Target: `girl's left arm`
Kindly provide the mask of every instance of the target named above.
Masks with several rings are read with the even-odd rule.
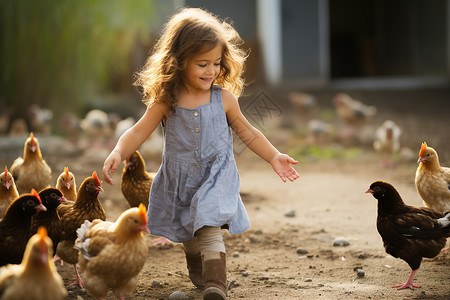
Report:
[[[252,126],[241,112],[237,99],[227,90],[223,89],[222,94],[222,99],[224,108],[228,122],[235,133],[246,145],[251,150],[271,165],[274,170],[285,183],[287,179],[291,181],[296,180],[299,176],[298,172],[291,166],[299,163],[289,156],[278,151],[259,130]]]

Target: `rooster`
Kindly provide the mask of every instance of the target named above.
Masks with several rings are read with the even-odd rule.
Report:
[[[429,148],[425,142],[421,145],[418,161],[419,165],[416,171],[415,180],[415,186],[423,201],[425,206],[440,212],[443,212],[450,209],[450,168],[441,166],[439,162],[439,158],[436,150],[430,147]]]
[[[76,202],[72,205],[61,205],[57,208],[60,215],[63,227],[62,238],[57,248],[57,256],[64,261],[74,265],[77,278],[71,285],[78,285],[82,288],[83,284],[76,265],[78,261],[78,250],[73,248],[75,240],[77,236],[76,231],[84,222],[85,220],[92,221],[96,219],[106,220],[106,215],[101,203],[98,198],[99,191],[103,191],[101,183],[95,171],[94,171],[91,177],[87,177],[82,183],[78,190]]]
[[[52,178],[52,171],[47,162],[43,159],[38,140],[31,132],[24,145],[24,150],[23,157],[18,157],[13,163],[10,169],[14,177],[19,194],[22,194],[28,192],[33,188],[39,191],[49,186]]]
[[[381,181],[375,181],[366,192],[372,194],[378,201],[377,229],[382,238],[386,252],[394,257],[399,258],[408,263],[412,270],[409,278],[406,283],[392,286],[399,289],[411,288],[411,289],[420,287],[412,284],[413,279],[416,272],[419,268],[423,257],[432,258],[438,255],[446,242],[446,238],[450,236],[450,210],[444,214],[425,207],[416,207],[406,205],[397,191],[391,184]]]
[[[63,172],[58,176],[56,184],[56,188],[60,190],[61,190],[64,195],[64,196],[68,201],[75,202],[77,197],[76,182],[75,177],[73,173],[69,171],[68,167],[65,167]]]
[[[31,235],[30,225],[32,216],[42,210],[46,210],[42,203],[40,197],[34,189],[29,193],[23,194],[14,200],[7,209],[3,219],[0,222],[0,266],[8,264],[18,264],[21,262],[26,245]]]
[[[131,207],[138,207],[140,203],[143,203],[145,207],[148,207],[149,201],[149,194],[153,179],[156,173],[150,173],[146,171],[145,166],[145,162],[141,155],[139,151],[135,151],[131,156],[126,159],[122,173],[120,187],[123,194],[126,199]]]
[[[4,172],[0,174],[0,219],[4,217],[3,216],[7,208],[13,200],[19,196],[14,180],[13,176],[8,171],[6,165],[5,167],[5,171]]]
[[[133,291],[138,282],[138,276],[146,261],[148,254],[148,244],[143,232],[149,233],[147,225],[146,209],[141,202],[138,208],[134,207],[127,210],[120,215],[116,222],[107,222],[100,220],[94,220],[93,222],[85,221],[77,231],[77,239],[74,247],[79,250],[79,266],[88,293],[95,297],[104,297],[111,288],[115,296],[121,299]]]
[[[47,188],[39,192],[39,196],[43,204],[46,208],[46,211],[41,211],[32,217],[31,230],[31,234],[35,234],[38,230],[39,227],[46,227],[48,236],[51,238],[53,245],[53,253],[56,253],[56,248],[61,238],[62,234],[62,225],[61,220],[57,211],[57,207],[61,204],[68,204],[67,200],[59,189],[53,188]]]
[[[46,228],[40,227],[37,234],[31,237],[27,243],[23,258],[20,265],[8,265],[0,269],[0,298],[5,300],[14,299],[41,300],[62,300],[68,295],[62,279],[51,260],[53,254],[52,249],[52,241],[47,235]]]

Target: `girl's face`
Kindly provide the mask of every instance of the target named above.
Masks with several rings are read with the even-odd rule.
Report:
[[[186,67],[182,72],[182,78],[184,86],[188,89],[191,90],[205,91],[210,89],[212,84],[217,77],[220,71],[221,66],[222,50],[222,46],[219,42],[215,47],[208,51],[197,54],[190,58],[187,62]]]

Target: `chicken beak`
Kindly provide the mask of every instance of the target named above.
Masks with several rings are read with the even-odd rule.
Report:
[[[9,182],[8,180],[5,184],[6,189],[7,189],[8,191],[11,186],[10,180]]]
[[[38,212],[43,211],[47,211],[46,207],[41,203],[40,204],[35,207],[35,208],[37,211]]]
[[[139,231],[148,233],[149,235],[150,233],[150,232],[147,226],[145,225],[143,226],[142,226],[138,228],[139,230]]]
[[[417,163],[424,162],[428,161],[425,159],[427,158],[419,157],[417,161]]]
[[[97,189],[98,192],[104,192],[104,189],[100,186],[98,186]]]
[[[65,185],[68,190],[70,190],[71,186],[71,184],[70,183],[66,183],[66,185]]]
[[[370,189],[369,189],[364,193],[369,193],[373,195],[374,191]]]
[[[68,204],[69,203],[67,199],[63,196],[59,198],[60,203],[63,204]]]
[[[40,263],[41,262],[44,265],[48,263],[48,249],[46,245],[42,245],[40,248],[40,251],[38,259]]]

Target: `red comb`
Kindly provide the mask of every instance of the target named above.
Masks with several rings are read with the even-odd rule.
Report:
[[[97,174],[95,170],[92,175],[93,178],[97,181],[100,186],[101,184],[101,183],[97,175]]]
[[[68,167],[65,167],[64,170],[65,175],[66,179],[67,182],[71,180],[70,179],[69,171]]]
[[[5,174],[5,178],[8,174],[7,166],[5,166],[5,172],[4,170]]]
[[[32,188],[31,193],[31,194],[37,198],[42,205],[41,197],[40,199],[40,197],[34,188]]]
[[[146,208],[143,203],[140,203],[138,209],[139,209],[139,213],[145,220],[147,223],[147,212]]]
[[[30,132],[31,143],[33,147],[35,144],[34,136],[33,132]]]
[[[45,241],[45,237],[47,237],[47,230],[44,226],[40,226],[38,229],[37,233],[39,236],[41,242],[44,242]]]
[[[420,148],[419,156],[422,157],[424,152],[427,148],[427,146],[426,142],[423,142],[421,145],[421,150]]]

